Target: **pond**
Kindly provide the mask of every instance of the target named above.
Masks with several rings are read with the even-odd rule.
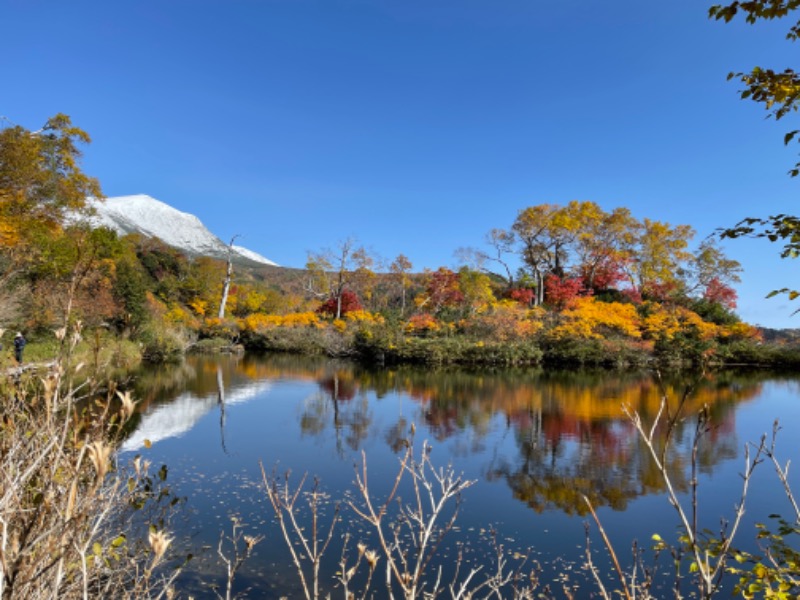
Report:
[[[460,577],[476,566],[490,572],[499,545],[511,568],[525,557],[524,572],[536,571],[541,585],[560,595],[563,585],[580,587],[575,597],[588,597],[594,588],[585,568],[588,523],[593,559],[612,588],[615,584],[608,558],[583,498],[588,496],[623,563],[629,564],[633,540],[649,549],[654,533],[671,542],[678,536],[678,516],[667,500],[665,486],[624,408],[637,412],[650,424],[665,397],[674,413],[685,395],[666,456],[674,484],[689,507],[693,435],[699,411],[706,407],[708,431],[698,448],[698,518],[701,525],[718,532],[721,518],[731,519],[740,496],[745,446],[771,431],[776,417],[790,430],[779,433],[777,449],[784,461],[798,457],[799,377],[758,371],[710,373],[701,378],[691,374],[657,377],[653,372],[551,371],[536,368],[492,370],[436,369],[403,366],[376,370],[341,361],[284,355],[212,357],[192,356],[179,365],[151,367],[138,374],[133,385],[140,412],[136,428],[124,442],[122,461],[141,455],[157,467],[166,464],[171,492],[187,499],[171,524],[177,550],[194,555],[181,578],[181,587],[198,598],[215,597],[212,586],[225,584],[225,566],[216,551],[222,535],[230,536],[234,517],[245,535],[265,536],[237,574],[234,590],[256,598],[301,597],[302,587],[264,486],[263,474],[282,483],[287,472],[293,489],[306,473],[305,491],[311,490],[315,477],[326,499],[320,509],[320,523],[327,526],[341,501],[340,521],[321,563],[322,588],[335,594],[344,539],[350,565],[358,558],[357,541],[375,549],[378,543],[367,524],[347,506],[348,498],[360,507],[356,471],[366,460],[370,494],[379,506],[390,493],[409,444],[419,460],[427,443],[430,463],[475,483],[463,491],[454,527],[437,550],[428,569],[443,568],[443,577],[451,577],[461,556]],[[763,464],[756,472],[748,494],[746,516],[737,540],[740,547],[754,549],[754,524],[772,513],[790,514],[787,499],[770,464]],[[406,505],[414,496],[407,477],[398,491]],[[308,534],[310,515],[306,509],[299,513]],[[372,581],[375,597],[385,597],[385,589]],[[353,586],[366,585],[363,568]],[[446,523],[456,502],[442,514]],[[655,435],[661,446],[665,427]],[[229,540],[222,547],[232,557]]]

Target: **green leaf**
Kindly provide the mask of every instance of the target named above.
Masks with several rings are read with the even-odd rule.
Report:
[[[101,556],[102,552],[102,547],[100,543],[99,542],[95,542],[92,547],[93,553],[96,556]]]

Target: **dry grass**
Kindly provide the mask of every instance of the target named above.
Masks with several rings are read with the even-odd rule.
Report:
[[[9,378],[2,387],[3,402],[0,411],[0,592],[2,600],[52,598],[170,598],[176,571],[166,570],[171,538],[165,530],[153,526],[146,539],[136,540],[133,534],[133,515],[159,499],[158,486],[150,475],[147,463],[136,459],[127,473],[115,462],[116,447],[133,412],[133,400],[123,395],[94,400],[93,377],[76,378],[82,367],[66,370],[81,336],[79,324],[61,336],[63,344],[51,372],[43,379]]]

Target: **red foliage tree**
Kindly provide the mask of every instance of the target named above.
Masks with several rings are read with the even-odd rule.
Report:
[[[333,317],[337,316],[337,306],[341,300],[341,317],[350,312],[364,310],[356,294],[348,290],[344,290],[339,298],[332,297],[327,300],[317,309],[317,313]]]
[[[464,301],[464,294],[461,292],[459,284],[459,275],[446,267],[441,267],[431,274],[427,287],[428,296],[434,312],[446,306],[456,306]]]
[[[526,307],[532,304],[534,297],[534,290],[527,288],[512,288],[506,293],[506,297],[517,302]]]
[[[673,281],[667,281],[665,282],[651,282],[644,291],[644,296],[648,299],[662,303],[666,303],[674,300],[678,290],[678,284]]]
[[[710,302],[715,302],[731,310],[735,309],[737,305],[737,292],[729,286],[722,283],[716,276],[708,284],[704,293],[703,298]]]
[[[597,292],[610,289],[616,289],[620,283],[626,280],[627,278],[622,261],[609,258],[595,267],[590,271],[586,268],[581,269],[581,277],[583,285],[586,289],[591,289]]]
[[[576,298],[583,296],[590,295],[592,291],[584,289],[583,282],[578,278],[567,277],[563,278],[551,274],[546,277],[544,282],[545,288],[545,300],[552,306],[558,309],[568,308]]]

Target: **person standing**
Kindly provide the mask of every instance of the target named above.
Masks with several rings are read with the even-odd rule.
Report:
[[[23,351],[26,344],[27,343],[21,332],[17,332],[13,342],[14,346],[15,356],[17,363],[21,365],[23,358]]]

